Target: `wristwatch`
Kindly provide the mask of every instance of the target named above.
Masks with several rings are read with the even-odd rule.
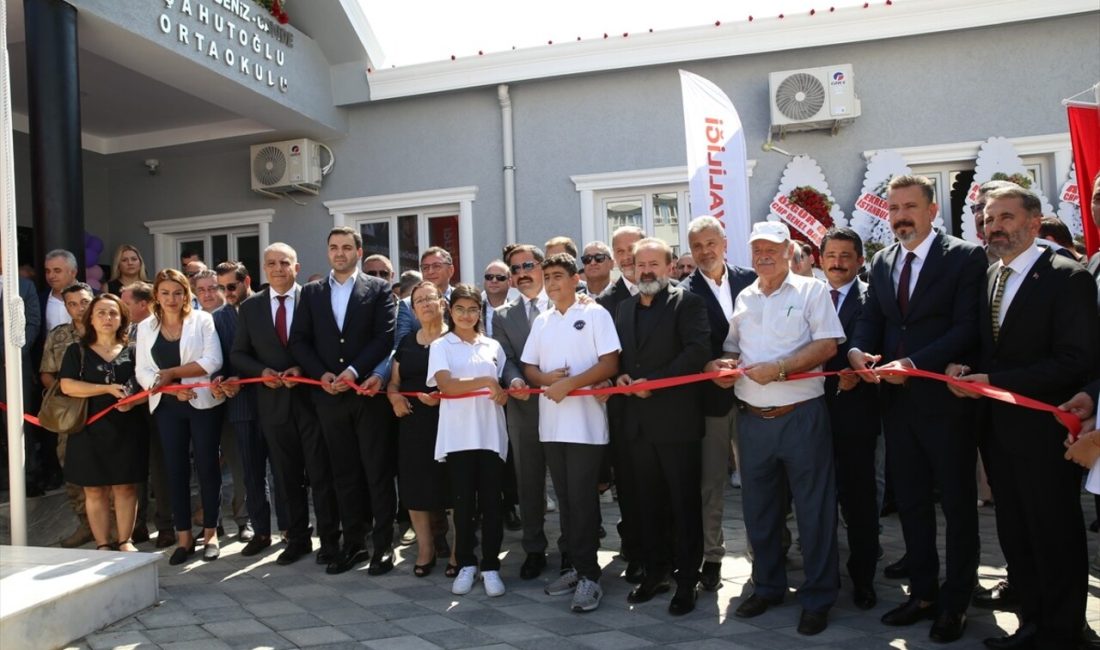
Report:
[[[779,359],[777,362],[779,367],[778,381],[782,382],[787,380],[787,375],[783,359]]]

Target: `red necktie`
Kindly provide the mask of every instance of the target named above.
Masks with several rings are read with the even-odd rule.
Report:
[[[275,328],[279,339],[282,345],[286,347],[288,342],[287,321],[287,315],[285,302],[288,296],[275,296],[279,302],[275,316]]]
[[[902,270],[900,274],[897,295],[898,304],[901,315],[904,318],[907,314],[910,296],[909,291],[911,272],[911,266],[916,254],[911,251],[907,253]]]

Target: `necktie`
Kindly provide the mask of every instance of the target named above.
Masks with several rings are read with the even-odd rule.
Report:
[[[287,296],[284,295],[276,297],[279,302],[275,316],[275,329],[281,343],[285,348],[288,342],[286,302]]]
[[[839,298],[840,292],[836,289],[831,289],[830,292],[834,306],[834,308],[839,309]]]
[[[1011,267],[1003,266],[999,273],[991,305],[991,312],[993,341],[996,342],[999,336],[1001,316],[1001,308],[1008,277],[1012,271]]]
[[[909,304],[909,290],[912,266],[912,261],[916,258],[915,254],[911,251],[907,253],[902,270],[900,274],[897,295],[898,304],[900,312],[903,318],[906,316]]]
[[[529,306],[528,313],[529,323],[533,323],[533,322],[539,313],[539,309],[537,303],[537,298],[529,300]]]

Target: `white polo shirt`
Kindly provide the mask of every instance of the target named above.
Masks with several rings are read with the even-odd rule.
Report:
[[[48,332],[59,325],[72,322],[72,319],[66,309],[64,300],[54,295],[51,291],[48,295],[45,316],[46,331]]]
[[[505,461],[507,457],[508,442],[503,408],[490,400],[487,395],[466,398],[441,400],[434,458],[438,461],[445,461],[447,453],[472,450],[489,450],[497,453]],[[472,343],[466,343],[452,332],[432,342],[429,349],[429,360],[426,383],[430,387],[437,387],[435,376],[441,370],[448,370],[453,378],[464,379],[489,376],[500,378],[506,358],[502,348],[496,340],[481,335]]]
[[[609,313],[596,302],[585,304],[574,302],[563,315],[552,303],[549,309],[541,313],[533,323],[521,357],[523,363],[538,366],[541,371],[549,372],[566,366],[572,375],[577,375],[596,365],[600,356],[618,351],[621,347],[613,321]],[[594,396],[569,396],[558,404],[541,394],[539,400],[539,438],[541,442],[553,442],[603,445],[609,442],[606,406],[598,402]]]
[[[759,278],[740,293],[735,302],[734,314],[723,350],[739,353],[743,366],[774,361],[790,355],[811,341],[829,339],[845,340],[845,334],[832,302],[827,285],[815,279],[789,272],[778,290],[767,296],[761,291]],[[824,377],[772,383],[762,386],[746,376],[736,382],[735,391],[738,398],[750,405],[758,407],[782,406],[812,399],[824,395]]]

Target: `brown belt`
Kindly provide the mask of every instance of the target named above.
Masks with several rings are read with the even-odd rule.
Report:
[[[745,403],[744,406],[746,411],[764,419],[774,419],[788,414],[803,404],[807,403],[808,400],[787,405],[770,407],[758,407]]]

